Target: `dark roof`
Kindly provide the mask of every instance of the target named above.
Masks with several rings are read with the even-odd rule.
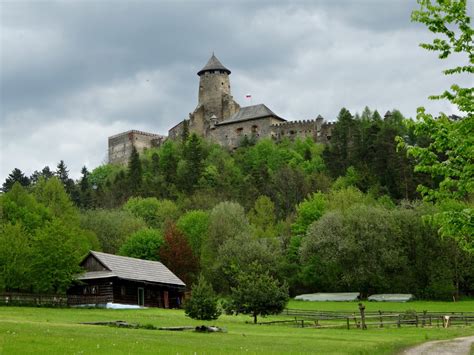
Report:
[[[90,251],[90,255],[94,256],[109,271],[90,271],[83,274],[78,278],[79,280],[102,278],[109,277],[118,277],[124,279],[176,285],[185,287],[185,283],[175,275],[164,265],[160,262],[121,256],[94,251]]]
[[[240,110],[228,119],[217,124],[218,125],[223,125],[238,122],[251,120],[259,118],[268,117],[273,117],[278,119],[282,121],[286,121],[286,120],[278,116],[265,105],[263,104],[256,105],[250,106],[240,108]]]
[[[203,74],[208,71],[213,71],[218,70],[223,71],[230,75],[231,71],[224,66],[217,58],[213,53],[211,57],[208,61],[206,65],[196,74],[199,75],[199,76]]]

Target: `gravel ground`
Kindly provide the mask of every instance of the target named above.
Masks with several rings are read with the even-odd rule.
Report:
[[[469,337],[455,338],[457,339],[436,341],[427,342],[418,346],[408,349],[400,354],[407,355],[430,355],[434,354],[439,355],[469,355],[471,352],[471,347],[474,343],[474,336],[467,336]]]

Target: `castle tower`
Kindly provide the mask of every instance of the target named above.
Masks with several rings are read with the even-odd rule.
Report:
[[[200,78],[199,83],[198,104],[194,111],[189,114],[188,125],[189,132],[195,133],[204,137],[209,137],[216,124],[221,122],[227,119],[236,113],[240,108],[239,104],[235,102],[231,94],[229,75],[232,72],[222,64],[213,53],[207,63],[197,74]],[[169,130],[168,136],[173,139],[177,139],[181,135],[184,125],[184,120]]]
[[[222,64],[213,53],[207,64],[196,74],[200,77],[198,100],[198,107],[201,106],[204,110],[204,119],[210,123],[215,123],[210,121],[213,116],[216,118],[217,122],[220,122],[234,114],[238,108],[232,98],[229,76],[231,71]]]
[[[198,105],[205,106],[206,116],[210,117],[214,114],[218,120],[222,120],[223,113],[222,110],[222,100],[224,95],[230,95],[230,85],[229,74],[232,72],[224,66],[221,63],[213,53],[207,64],[196,74],[200,77],[198,100]]]

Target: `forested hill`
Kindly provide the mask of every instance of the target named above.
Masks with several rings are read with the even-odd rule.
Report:
[[[413,174],[414,164],[403,150],[397,152],[395,136],[409,137],[413,142],[424,141],[414,137],[403,122],[404,118],[397,109],[382,118],[377,111],[373,112],[367,107],[361,114],[352,115],[347,109],[342,109],[333,130],[331,144],[326,147],[309,140],[284,141],[278,144],[269,139],[254,144],[251,138],[245,137],[240,148],[232,152],[194,136],[186,137],[186,141],[167,141],[161,148],[147,150],[139,159],[132,159],[129,166],[122,168],[111,165],[102,165],[89,172],[85,166],[82,171],[82,178],[75,182],[69,178],[66,165],[62,160],[54,173],[47,166],[41,171],[35,171],[29,179],[15,169],[2,187],[7,192],[15,180],[24,186],[35,185],[40,177],[48,178],[54,175],[60,179],[76,205],[82,208],[118,208],[132,196],[151,197],[173,200],[186,209],[193,208],[211,208],[219,202],[229,200],[236,201],[249,210],[259,196],[267,196],[274,202],[278,218],[286,218],[294,212],[296,205],[312,192],[319,191],[326,192],[333,188],[353,186],[376,197],[387,196],[396,202],[404,199],[413,200],[419,198],[416,188],[422,181],[426,184],[428,177]]]
[[[354,116],[346,109],[341,110],[333,129],[331,142],[327,147],[309,140],[282,141],[262,140],[256,143],[245,137],[240,148],[232,152],[192,134],[177,141],[167,141],[159,148],[146,150],[140,157],[135,151],[127,167],[104,165],[89,171],[84,166],[81,179],[74,181],[69,178],[66,165],[62,160],[54,173],[47,167],[27,177],[16,168],[3,184],[4,193],[0,198],[3,215],[0,234],[0,289],[60,292],[68,286],[84,253],[91,248],[130,256],[163,261],[189,285],[202,272],[217,291],[226,294],[235,283],[237,272],[242,272],[258,263],[275,277],[288,283],[292,293],[312,291],[359,291],[365,294],[381,292],[409,292],[421,297],[450,298],[460,292],[470,293],[474,288],[474,258],[453,240],[439,238],[437,221],[429,218],[444,207],[420,201],[416,186],[435,188],[439,182],[424,174],[415,173],[415,164],[403,148],[397,149],[396,137],[401,137],[409,144],[422,147],[430,143],[426,137],[414,134],[400,112],[395,110],[383,117],[367,108]],[[42,269],[59,263],[63,272],[59,280],[41,277]],[[449,208],[462,209],[464,202],[457,202]]]

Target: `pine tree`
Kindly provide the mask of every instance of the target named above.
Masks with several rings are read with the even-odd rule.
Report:
[[[186,163],[185,166],[185,171],[183,172],[182,181],[183,186],[186,191],[191,192],[197,184],[201,175],[203,168],[203,161],[204,153],[201,141],[197,135],[193,133],[188,140],[184,148],[183,155]]]
[[[192,286],[192,290],[191,297],[185,302],[185,315],[193,319],[202,320],[215,320],[220,316],[221,312],[218,306],[218,299],[214,292],[211,285],[207,282],[203,276],[200,276],[197,283]]]
[[[42,176],[45,180],[47,180],[54,176],[54,173],[50,170],[49,166],[46,166],[40,171],[35,170],[31,176],[30,178],[31,182],[31,184],[36,184]]]
[[[325,153],[325,159],[330,170],[334,176],[339,176],[344,175],[346,170],[349,166],[354,165],[351,160],[356,154],[354,151],[354,145],[356,126],[357,123],[353,118],[350,112],[346,109],[342,108],[338,116],[338,119],[332,132],[331,144]]]
[[[24,174],[20,169],[16,168],[15,168],[8,176],[3,184],[2,189],[3,192],[7,192],[11,189],[15,182],[17,182],[21,185],[25,187],[29,186],[30,184],[30,179],[26,176]]]
[[[135,147],[133,146],[129,161],[128,168],[128,182],[132,195],[139,195],[141,190],[142,180],[142,167],[140,159],[139,154]]]
[[[58,164],[57,166],[56,175],[60,180],[63,184],[63,185],[65,188],[67,184],[69,179],[67,167],[65,164],[63,160],[61,160]]]
[[[89,180],[89,178],[90,173],[87,169],[85,165],[81,170],[82,176],[79,183],[80,189],[80,205],[84,208],[88,208],[91,206],[92,202],[92,192]]]
[[[186,144],[187,141],[189,137],[189,122],[188,120],[184,120],[183,123],[183,128],[181,134],[181,140],[183,145]]]
[[[151,171],[154,176],[158,175],[160,170],[160,159],[158,154],[157,153],[153,153],[151,157]]]
[[[57,165],[57,169],[55,174],[59,179],[63,185],[65,190],[67,193],[76,204],[78,204],[79,197],[78,196],[77,191],[75,191],[75,185],[73,180],[69,178],[69,170],[68,170],[66,165],[62,159]]]

